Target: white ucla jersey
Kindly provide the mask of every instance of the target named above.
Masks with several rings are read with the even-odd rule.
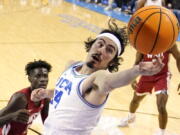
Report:
[[[162,6],[162,0],[147,0],[145,4],[145,6],[152,6],[153,5],[158,6]]]
[[[103,107],[105,102],[101,105],[93,105],[88,102],[82,97],[81,90],[81,83],[82,85],[84,79],[88,77],[88,75],[83,75],[76,72],[76,68],[83,65],[81,64],[83,63],[79,63],[72,66],[65,71],[61,76],[57,82],[54,94],[54,96],[50,104],[50,109],[49,114],[45,122],[44,127],[44,135],[90,135],[91,132],[98,122],[99,121],[100,115],[104,107]]]

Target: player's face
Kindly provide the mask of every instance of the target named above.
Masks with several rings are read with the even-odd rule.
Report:
[[[105,69],[107,68],[109,64],[115,56],[117,53],[117,45],[110,39],[106,37],[101,37],[97,39],[93,44],[90,50],[89,51],[86,61],[87,66],[91,68],[98,69]]]
[[[29,80],[31,83],[32,90],[33,89],[42,88],[46,89],[47,88],[48,80],[49,79],[48,76],[48,70],[45,68],[36,68],[30,73]]]

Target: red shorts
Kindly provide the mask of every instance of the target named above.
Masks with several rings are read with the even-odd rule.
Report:
[[[154,89],[154,91],[158,93],[158,91],[167,91],[169,83],[171,76],[170,72],[167,72],[160,75],[148,76],[141,76],[141,77],[137,85],[136,92],[136,93],[140,95],[144,95],[147,94],[152,93],[153,87]]]

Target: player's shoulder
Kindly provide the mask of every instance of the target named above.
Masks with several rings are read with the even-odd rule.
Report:
[[[31,89],[30,91],[30,87],[26,87],[28,88],[24,88],[16,92],[17,93],[26,93],[24,94],[29,93],[30,93]]]
[[[14,102],[27,102],[28,99],[27,95],[28,96],[30,92],[30,89],[28,88],[24,88],[16,92],[12,95],[10,100]]]
[[[13,94],[10,99],[8,103],[8,107],[14,107],[15,106],[17,108],[25,108],[28,103],[27,96],[26,98],[25,94],[17,92]]]
[[[91,76],[102,76],[100,77],[111,74],[108,70],[99,70],[93,73],[92,74]]]
[[[31,93],[31,91],[30,87],[26,87],[28,88],[24,88],[16,92],[18,94],[22,96],[23,97],[28,97],[26,98],[30,97]]]
[[[72,66],[77,64],[81,62],[80,61],[70,60],[66,63],[65,68],[65,70],[71,67]]]
[[[17,92],[13,94],[11,100],[23,101],[27,100],[26,95],[25,94],[20,92]]]

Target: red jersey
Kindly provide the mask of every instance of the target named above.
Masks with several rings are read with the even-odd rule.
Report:
[[[158,57],[163,57],[162,63],[163,61],[164,65],[164,66],[162,70],[158,73],[152,76],[141,76],[137,85],[136,92],[136,93],[140,95],[140,94],[143,95],[147,93],[152,93],[153,87],[155,92],[163,91],[167,91],[169,83],[169,81],[171,77],[171,75],[168,70],[169,55],[169,51],[165,52],[154,56],[152,55],[145,55],[143,56],[143,60],[141,61],[153,61],[154,58],[155,60],[155,56]]]
[[[163,68],[158,74],[154,75],[155,76],[162,75],[160,74],[167,73],[168,72],[168,68],[169,56],[169,51],[155,55],[154,55],[146,54],[148,55],[143,55],[143,61],[154,61],[152,60],[156,58],[154,57],[163,57],[162,63],[163,62],[164,63],[164,67]],[[151,75],[150,77],[152,77]]]
[[[26,109],[29,110],[29,114],[30,114],[29,120],[27,124],[25,124],[18,122],[13,121],[8,124],[4,125],[1,129],[0,127],[0,135],[27,135],[27,131],[28,127],[32,124],[33,120],[39,115],[44,106],[44,100],[41,101],[40,106],[37,107],[34,103],[34,102],[30,100],[31,92],[30,88],[27,88],[23,89],[17,92],[17,93],[21,93],[25,94],[25,95],[27,99],[27,103],[28,101]]]

